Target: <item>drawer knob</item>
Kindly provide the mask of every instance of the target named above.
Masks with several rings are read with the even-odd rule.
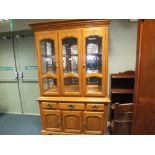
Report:
[[[94,105],[92,108],[93,110],[97,110],[98,106]]]
[[[70,104],[69,103],[68,108],[73,109],[75,106],[76,105]]]
[[[48,109],[49,108],[52,108],[52,104],[47,104]]]

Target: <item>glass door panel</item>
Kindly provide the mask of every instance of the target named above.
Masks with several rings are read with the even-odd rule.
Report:
[[[62,40],[62,46],[63,62],[63,66],[64,74],[72,72],[76,74],[78,74],[78,55],[77,40],[76,38],[66,38]]]
[[[105,65],[104,58],[104,41],[103,43],[104,32],[103,28],[85,28],[87,29],[83,29],[83,45],[85,53],[85,54],[83,58],[84,68],[84,94],[87,96],[102,96],[104,93],[104,83],[103,79],[105,71],[104,70],[104,63]]]
[[[79,60],[80,60],[81,55],[80,51],[81,39],[81,31],[76,29],[77,30],[71,30],[65,31],[67,30],[61,31],[59,33],[59,38],[61,54],[61,72],[63,95],[72,95],[72,94],[76,95],[80,95],[81,91],[80,84],[81,86],[81,72],[79,69],[79,68],[81,65]]]
[[[65,92],[79,92],[79,79],[74,77],[67,77],[69,78],[64,78],[64,86]]]
[[[55,56],[54,41],[52,40],[42,40],[40,44],[41,48],[42,64],[42,73],[45,74],[49,72],[50,73],[54,73],[55,75],[56,71],[56,63]]]
[[[87,78],[86,81],[86,90],[88,94],[100,93],[101,95],[102,91],[102,79],[97,77],[89,77],[91,78]]]
[[[40,81],[42,81],[40,84],[41,90],[41,94],[44,95],[60,95],[60,91],[59,66],[59,62],[58,47],[57,32],[53,31],[49,31],[47,32],[37,32],[36,35],[38,52],[39,52],[39,58],[38,58],[40,63],[38,64],[39,68]]]
[[[55,93],[58,92],[57,84],[57,80],[53,78],[44,78],[43,81],[43,85],[44,93],[48,95],[48,93],[55,92]]]
[[[86,72],[87,74],[92,73],[101,73],[102,75],[102,38],[97,36],[89,36],[91,37],[87,37],[86,40],[86,49],[87,47],[86,52]]]

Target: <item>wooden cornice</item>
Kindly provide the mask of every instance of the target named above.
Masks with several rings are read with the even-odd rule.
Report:
[[[39,23],[29,24],[29,25],[32,29],[34,32],[46,30],[46,31],[51,30],[67,29],[78,28],[86,27],[90,27],[97,26],[95,27],[105,26],[109,25],[111,20],[97,19],[79,19],[77,20],[73,19],[71,20],[51,20],[47,22]]]

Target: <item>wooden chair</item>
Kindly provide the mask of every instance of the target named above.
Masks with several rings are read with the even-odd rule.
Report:
[[[115,103],[114,119],[114,133],[112,134],[117,135],[128,135],[130,134],[131,124],[131,119],[132,113],[133,103],[127,103],[123,104]]]

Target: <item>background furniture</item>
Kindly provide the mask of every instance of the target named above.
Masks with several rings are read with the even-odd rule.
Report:
[[[42,134],[102,134],[106,133],[108,104],[110,101],[107,95],[107,70],[108,48],[108,30],[109,20],[54,20],[44,23],[30,24],[35,33],[36,45],[37,52],[39,81],[41,97],[37,98],[40,104],[40,111],[42,119]]]
[[[116,103],[115,105],[114,112],[114,129],[113,134],[116,135],[126,135],[130,134],[131,128],[131,123],[132,113],[133,103],[121,104]]]
[[[138,36],[137,51],[136,72],[134,100],[134,112],[133,119],[132,134],[138,134],[142,135],[147,134],[155,134],[155,68],[154,70],[155,64],[155,20],[139,20],[138,27]]]
[[[127,71],[125,72],[116,74],[112,74],[111,77],[111,100],[112,104],[111,113],[111,125],[113,134],[130,134],[131,122],[131,117],[133,101],[134,85],[134,77],[135,79],[134,71]]]

